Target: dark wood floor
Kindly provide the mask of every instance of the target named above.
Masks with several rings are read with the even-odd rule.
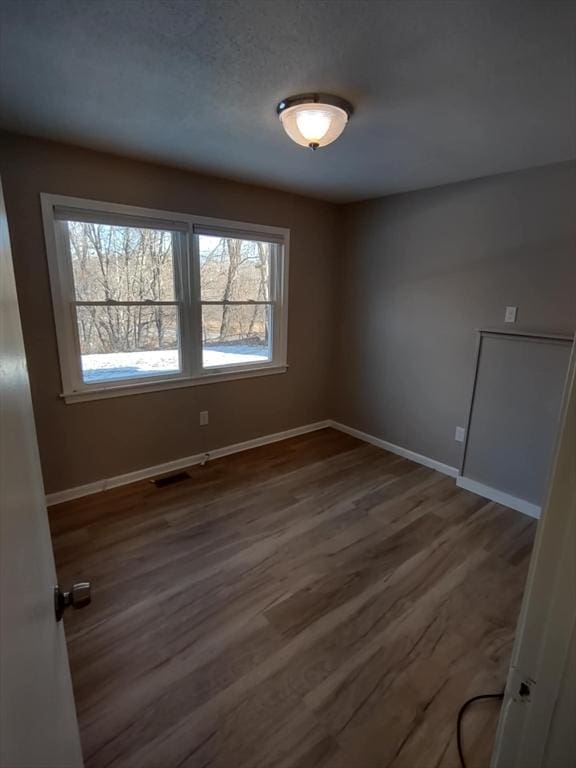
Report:
[[[93,583],[93,604],[83,611],[67,612],[66,629],[86,765],[95,767],[170,768],[189,766],[220,768],[429,768],[456,766],[455,719],[460,704],[471,695],[503,688],[536,524],[530,518],[456,488],[454,480],[330,429],[191,468],[189,481],[160,489],[145,481],[51,508],[51,523],[61,584],[89,578]],[[497,704],[479,704],[466,720],[465,744],[470,766],[487,766],[497,717]]]

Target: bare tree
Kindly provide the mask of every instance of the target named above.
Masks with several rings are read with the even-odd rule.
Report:
[[[97,306],[89,304],[77,307],[78,329],[83,354],[126,352],[150,349],[173,349],[178,342],[178,316],[174,308],[153,303],[174,299],[173,236],[171,232],[135,227],[125,227],[91,223],[68,222],[76,299],[81,302],[111,302]],[[202,299],[216,302],[203,308],[203,343],[227,343],[250,339],[267,340],[268,327],[266,312],[262,305],[250,303],[269,301],[270,244],[240,239],[202,236],[200,246],[200,270]],[[125,302],[151,300],[151,305],[130,305]],[[229,305],[230,301],[247,302],[239,305]]]
[[[268,259],[270,245],[259,241],[257,242],[258,256],[258,261],[256,267],[259,277],[257,297],[257,301],[269,301],[269,257]],[[255,305],[252,314],[248,330],[248,338],[254,337],[254,331],[258,315],[261,310],[260,305]],[[265,340],[267,341],[268,324],[266,322],[265,327]]]
[[[235,288],[238,280],[239,268],[241,263],[242,245],[242,241],[237,239],[227,239],[225,240],[228,259],[228,265],[227,276],[222,298],[224,302],[231,301],[235,293]],[[230,338],[231,334],[231,307],[224,303],[222,309],[222,316],[219,337],[220,342],[224,342]]]
[[[119,304],[103,306],[82,306],[78,308],[78,322],[82,352],[122,352],[144,349],[174,348],[177,339],[176,314],[169,306],[131,306],[121,303],[128,301],[159,301],[173,297],[172,233],[163,231],[85,223],[69,222],[71,252],[75,281],[76,298],[81,301],[113,301]]]

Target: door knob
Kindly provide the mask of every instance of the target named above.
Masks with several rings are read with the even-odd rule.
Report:
[[[56,620],[60,621],[66,608],[71,606],[77,609],[87,606],[91,601],[91,582],[80,582],[73,585],[71,590],[67,592],[63,592],[58,584],[54,589],[54,596]]]

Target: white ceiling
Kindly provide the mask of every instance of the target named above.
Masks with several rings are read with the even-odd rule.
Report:
[[[558,0],[507,2],[492,0],[408,0],[388,1],[293,0],[1,0],[0,125],[8,129],[340,201],[350,201],[565,160],[575,156],[576,83],[575,60],[576,3]],[[277,102],[287,95],[315,90],[334,93],[352,101],[357,110],[343,136],[333,145],[313,153],[295,145],[284,135],[274,111]]]

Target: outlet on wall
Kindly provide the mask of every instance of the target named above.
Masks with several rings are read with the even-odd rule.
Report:
[[[201,411],[199,415],[199,422],[201,426],[203,426],[208,425],[209,421],[209,414],[207,410],[203,411]]]
[[[505,313],[505,323],[515,323],[517,315],[517,306],[507,306]]]
[[[464,442],[465,438],[465,428],[458,426],[455,430],[455,441],[462,442]]]

